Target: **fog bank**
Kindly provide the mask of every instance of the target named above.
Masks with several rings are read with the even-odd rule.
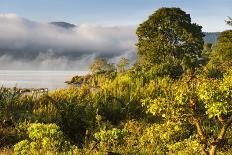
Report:
[[[19,69],[42,70],[86,70],[88,65],[97,57],[102,57],[107,58],[112,62],[116,63],[120,57],[125,57],[133,61],[136,56],[136,51],[135,44],[137,40],[135,33],[135,27],[106,27],[94,25],[90,25],[82,24],[71,28],[67,28],[49,23],[41,23],[22,18],[14,14],[0,14],[0,69],[14,69],[21,70]]]

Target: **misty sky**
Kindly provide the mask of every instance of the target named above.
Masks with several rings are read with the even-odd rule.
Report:
[[[223,31],[230,28],[224,23],[228,16],[232,16],[232,0],[0,0],[0,69],[21,70],[21,69],[34,70],[87,70],[90,63],[97,57],[102,57],[106,58],[113,63],[117,63],[121,57],[129,58],[133,64],[136,59],[136,46],[137,38],[135,32],[137,26],[156,10],[161,7],[181,7],[186,13],[191,14],[192,21],[197,23],[203,27],[203,31],[212,32]],[[78,27],[69,28],[65,28],[51,24],[52,21],[62,21],[75,24]]]
[[[70,22],[76,24],[83,24],[114,25],[136,25],[140,23],[144,20],[155,10],[161,7],[179,7],[191,14],[193,21],[203,26],[203,31],[222,31],[229,28],[225,25],[224,21],[228,16],[232,16],[232,0],[0,0],[0,11],[4,13],[13,13],[18,15],[29,19],[43,22],[54,21],[63,21]]]

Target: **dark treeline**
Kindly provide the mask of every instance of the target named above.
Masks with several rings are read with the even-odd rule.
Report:
[[[204,43],[202,27],[191,21],[190,15],[178,8],[161,8],[155,12],[137,28],[138,43],[136,45],[138,49],[138,58],[135,64],[129,64],[129,59],[123,58],[116,64],[112,64],[103,58],[97,58],[89,67],[91,74],[83,76],[75,76],[68,82],[72,87],[42,94],[28,93],[15,89],[0,88],[0,146],[3,154],[44,154],[48,155],[61,154],[161,154],[208,154],[212,155],[219,154],[230,154],[232,150],[232,63],[232,30],[221,32],[215,44]],[[230,17],[226,23],[231,25]]]

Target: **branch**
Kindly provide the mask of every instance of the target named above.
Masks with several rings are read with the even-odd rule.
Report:
[[[232,115],[226,122],[223,126],[221,131],[219,135],[218,134],[218,139],[223,139],[226,133],[227,128],[228,129],[232,122]]]
[[[229,128],[232,123],[232,116],[227,120],[228,121],[224,120],[222,128],[217,138],[214,142],[211,143],[211,145],[217,145],[221,144],[221,143],[225,137],[226,132],[228,128]]]
[[[207,150],[207,146],[211,143],[208,141],[208,138],[203,129],[201,125],[200,121],[195,114],[193,117],[193,120],[197,129],[197,133],[200,137],[201,142],[204,144],[204,147],[203,151],[204,149],[204,154],[208,155],[206,154],[208,154]]]
[[[221,116],[217,116],[218,119],[222,126],[224,125],[226,121],[224,117],[223,119],[223,116],[219,115]]]
[[[199,119],[195,116],[193,116],[193,120],[195,124],[197,131],[197,133],[200,137],[202,141],[203,143],[204,141],[204,144],[207,139],[207,137],[202,127]]]

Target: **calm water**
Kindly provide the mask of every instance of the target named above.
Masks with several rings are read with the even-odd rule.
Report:
[[[67,86],[64,82],[71,79],[73,76],[78,75],[83,75],[88,73],[85,71],[20,71],[4,70],[0,70],[0,86],[11,87],[30,88],[47,88],[50,90],[52,90],[60,88],[66,88]]]

